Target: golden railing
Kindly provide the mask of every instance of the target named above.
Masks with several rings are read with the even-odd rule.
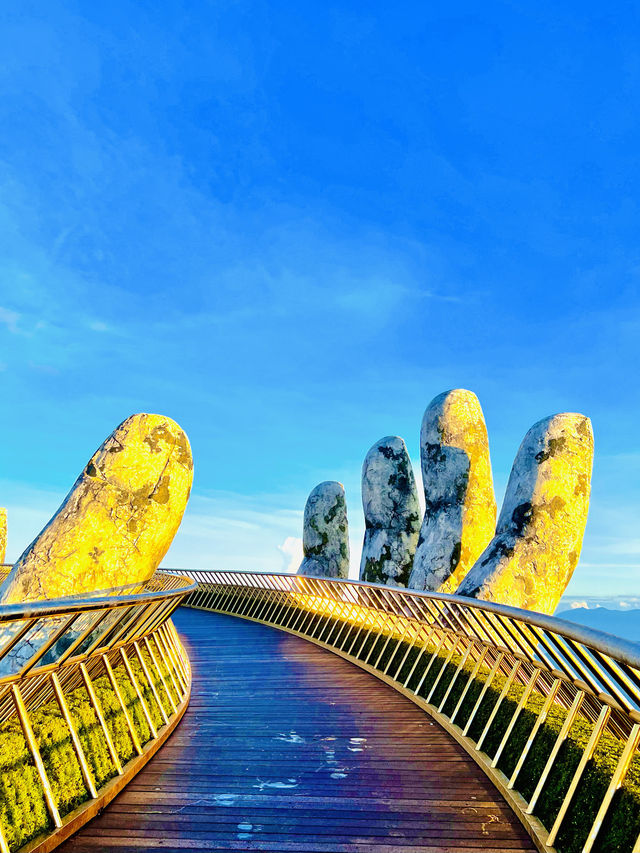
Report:
[[[44,795],[50,827],[26,845],[25,850],[51,850],[100,810],[133,777],[170,734],[187,707],[191,685],[190,663],[169,616],[197,586],[189,577],[157,572],[140,592],[0,606],[0,728],[16,718]],[[31,723],[35,713],[53,706],[64,722],[86,789],[86,801],[62,817],[42,749]],[[83,734],[69,706],[70,693],[80,690],[87,698],[93,713],[93,724],[102,737],[113,765],[113,777],[100,787],[93,776],[87,751],[82,745]],[[109,686],[130,738],[133,757],[123,764],[109,729],[113,712],[102,708],[95,682],[100,678]],[[142,713],[150,738],[144,745],[134,723],[132,704]],[[0,852],[7,853],[14,848],[8,842],[0,820]],[[133,700],[126,702],[124,683]],[[0,581],[9,568],[0,566]]]
[[[308,639],[352,661],[405,694],[442,724],[480,765],[516,811],[540,851],[640,851],[640,646],[553,617],[456,596],[423,593],[373,584],[281,574],[189,570],[199,587],[184,600],[184,605],[229,614],[271,625]]]

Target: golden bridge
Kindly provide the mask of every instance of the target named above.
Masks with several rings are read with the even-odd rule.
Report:
[[[0,851],[188,850],[415,853],[459,853],[474,851],[640,851],[640,647],[548,616],[464,598],[347,581],[261,573],[159,571],[141,593],[0,607],[4,646],[0,651]]]

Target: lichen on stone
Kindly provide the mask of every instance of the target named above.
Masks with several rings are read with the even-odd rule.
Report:
[[[349,549],[347,511],[344,487],[336,481],[326,481],[316,486],[311,492],[305,505],[303,528],[303,560],[298,570],[298,574],[337,578],[347,578],[349,570]]]
[[[553,613],[571,577],[579,559],[588,511],[593,452],[593,436],[589,419],[580,414],[562,413],[541,420],[528,431],[516,455],[494,537],[457,590],[459,594],[533,610],[549,614]]]
[[[486,426],[480,404],[475,394],[462,388],[438,394],[426,409],[421,426],[421,460],[425,499],[425,513],[418,542],[409,587],[416,589],[451,593],[456,589],[492,537],[495,527],[496,511]]]
[[[365,531],[360,570],[360,580],[395,586],[407,586],[411,570],[420,527],[420,510],[414,474],[404,441],[399,436],[387,436],[375,443],[365,457],[362,472],[362,497],[365,520]]]
[[[167,417],[151,414],[137,414],[128,418],[110,435],[91,458],[53,518],[19,558],[0,589],[0,604],[49,599],[142,584],[152,576],[168,549],[181,522],[192,484],[193,466],[187,437],[178,425]]]

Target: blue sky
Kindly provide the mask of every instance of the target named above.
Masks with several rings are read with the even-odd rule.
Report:
[[[0,14],[0,374],[3,408],[0,462],[0,502],[9,508],[9,557],[15,558],[57,506],[97,444],[124,418],[137,410],[167,413],[188,431],[197,465],[192,501],[166,564],[278,570],[295,558],[306,494],[321,479],[340,479],[346,486],[355,554],[363,528],[359,491],[360,465],[370,445],[384,434],[402,434],[416,463],[421,412],[437,393],[456,386],[476,391],[485,409],[499,499],[519,443],[531,423],[555,411],[582,411],[593,419],[596,449],[591,511],[581,563],[569,590],[579,596],[636,591],[640,564],[639,219],[640,61],[638,6],[564,3],[383,3],[63,2],[5,4]]]

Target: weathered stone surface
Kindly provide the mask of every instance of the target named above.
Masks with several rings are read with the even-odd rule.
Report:
[[[305,504],[303,534],[303,548],[304,558],[296,574],[320,576],[332,578],[347,578],[349,570],[349,546],[347,512],[344,488],[341,483],[334,481],[325,481],[316,486],[311,492]]]
[[[0,564],[4,563],[6,555],[7,531],[7,514],[6,509],[0,507]]]
[[[137,414],[128,418],[109,436],[92,457],[53,518],[17,561],[0,589],[0,603],[18,603],[100,591],[128,585],[140,585],[150,578],[167,551],[181,522],[192,484],[193,466],[189,442],[181,428],[169,418],[152,414]]]
[[[491,539],[495,530],[496,512],[487,431],[481,406],[475,394],[462,388],[442,393],[433,399],[425,411],[421,429],[421,463],[425,497],[425,511],[409,583],[409,588],[450,593],[454,592]]]
[[[362,472],[362,497],[365,520],[365,531],[360,570],[360,579],[364,581],[406,587],[411,570],[420,527],[420,510],[413,469],[404,441],[399,436],[387,436],[375,443],[365,457]]]
[[[514,462],[494,538],[458,588],[458,594],[552,614],[578,563],[588,511],[593,453],[593,435],[590,420],[581,414],[561,413],[539,421],[526,434]]]

